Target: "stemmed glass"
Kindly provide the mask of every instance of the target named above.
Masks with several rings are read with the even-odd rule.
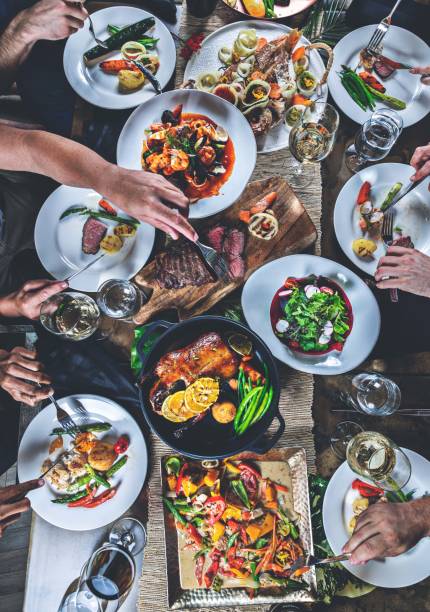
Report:
[[[345,460],[346,450],[351,439],[359,433],[363,431],[363,427],[359,424],[353,421],[343,421],[338,423],[332,433],[330,438],[331,448],[336,457],[341,460]]]
[[[305,163],[318,163],[327,157],[330,153],[333,147],[335,137],[339,124],[339,115],[335,108],[330,104],[323,102],[316,101],[311,106],[306,108],[297,123],[292,127],[289,137],[289,147],[292,154],[297,161],[294,167],[294,175],[302,175]]]
[[[389,109],[383,109],[374,111],[371,116],[362,126],[356,134],[354,144],[350,145],[346,151],[345,163],[350,170],[355,173],[365,167],[370,162],[375,162],[385,158],[400,135],[403,128],[403,121],[400,115],[396,111]]]
[[[358,434],[351,439],[347,447],[346,456],[349,467],[360,476],[370,481],[385,490],[402,495],[401,489],[408,483],[411,475],[411,465],[408,457],[396,443],[381,433],[372,431],[365,431]]]
[[[142,524],[137,519],[129,517],[121,519],[114,524],[109,534],[109,541],[96,550],[85,564],[81,573],[76,591],[67,597],[59,611],[60,612],[116,612],[120,605],[121,598],[127,595],[133,584],[136,572],[136,565],[133,557],[138,555],[143,549],[146,544],[146,531]]]

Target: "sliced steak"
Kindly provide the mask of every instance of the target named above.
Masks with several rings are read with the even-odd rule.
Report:
[[[210,229],[207,235],[207,241],[211,247],[219,253],[223,252],[222,251],[225,233],[225,226],[218,225]]]
[[[229,274],[232,279],[236,279],[244,277],[245,272],[245,263],[241,255],[233,258],[229,259],[228,264]]]
[[[86,254],[96,254],[99,250],[101,242],[106,234],[108,228],[106,225],[97,219],[89,217],[83,226],[82,243],[82,251]]]
[[[236,228],[233,228],[228,230],[225,237],[223,248],[224,253],[226,254],[228,258],[234,259],[236,257],[240,256],[243,252],[245,244],[245,237],[244,233],[240,230]]]
[[[167,250],[155,256],[157,281],[161,288],[172,289],[177,289],[189,286],[200,286],[214,281],[195,248],[189,243],[183,242],[170,245]]]
[[[379,59],[374,62],[373,67],[375,71],[381,79],[385,79],[389,77],[395,70],[396,69]]]
[[[392,246],[398,246],[406,248],[414,248],[414,244],[409,236],[400,236],[400,237],[392,241]]]

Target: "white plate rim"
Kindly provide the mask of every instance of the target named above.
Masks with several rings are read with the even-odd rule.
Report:
[[[33,511],[44,520],[57,527],[74,531],[85,531],[100,528],[114,521],[124,514],[135,502],[143,487],[148,473],[148,451],[146,441],[142,431],[135,419],[119,404],[115,401],[95,394],[74,394],[57,399],[60,405],[72,399],[80,401],[89,400],[109,404],[129,425],[131,431],[133,429],[131,450],[133,457],[135,484],[132,494],[118,506],[118,498],[114,498],[112,505],[102,505],[93,512],[83,515],[84,517],[88,516],[88,520],[74,522],[70,520],[73,516],[67,511],[64,515],[64,520],[54,520],[49,517],[49,512],[40,511],[41,502],[36,502],[39,493],[49,496],[47,485],[45,484],[46,492],[42,489],[30,492],[28,496],[31,501]],[[50,411],[54,420],[55,407],[51,402],[33,418],[23,435],[18,451],[17,466],[18,477],[20,482],[27,479],[25,468],[22,464],[22,456],[25,446],[31,438],[33,425],[38,419],[49,418]],[[35,465],[31,473],[33,478],[37,477],[39,467]],[[140,445],[140,456],[134,455]],[[47,443],[49,433],[47,430]]]
[[[66,277],[78,269],[67,265],[65,261],[56,250],[45,248],[47,236],[51,235],[51,240],[55,235],[55,229],[63,210],[58,206],[57,201],[63,199],[67,205],[64,209],[95,193],[93,189],[87,188],[72,187],[65,185],[59,185],[47,198],[39,210],[34,229],[34,239],[36,251],[43,266],[55,278],[59,277],[57,267],[59,260],[64,263],[64,275],[59,280]],[[106,275],[102,265],[103,260],[99,263],[78,275],[70,281],[70,288],[79,291],[87,291],[92,292],[96,291],[102,282],[111,278],[117,278],[128,280],[134,277],[149,259],[155,240],[155,227],[141,221],[137,235],[132,239],[136,242],[131,248],[131,252],[115,266],[105,268]],[[121,266],[130,256],[136,258],[136,262],[127,275],[121,274]],[[50,209],[54,206],[54,214],[50,215]],[[82,237],[78,236],[78,241],[80,245]]]
[[[241,302],[245,318],[248,324],[264,341],[277,359],[294,369],[311,374],[326,375],[335,375],[347,372],[358,366],[368,357],[375,345],[379,336],[381,321],[380,311],[375,297],[361,278],[349,269],[335,261],[319,256],[307,254],[296,254],[286,256],[267,263],[253,272],[246,282],[243,288]],[[330,276],[329,272],[324,272],[321,268],[327,267],[335,269],[347,279],[351,279],[360,290],[356,287],[353,295],[343,286],[351,302],[365,292],[370,310],[373,324],[370,339],[363,351],[355,350],[349,361],[344,357],[348,341],[350,346],[358,340],[357,321],[357,312],[353,309],[354,323],[342,353],[336,353],[341,365],[321,365],[315,362],[319,357],[305,356],[293,352],[280,342],[273,332],[270,322],[270,304],[273,297],[288,275],[295,275],[291,270],[291,266],[300,261],[315,273]],[[268,283],[272,286],[270,300],[267,304],[260,301],[260,305],[264,308],[263,317],[254,317],[248,305],[255,302],[255,286],[259,285],[261,298],[261,283],[257,282],[263,277],[269,279]],[[289,270],[278,277],[277,273],[271,274],[273,267],[284,267],[288,265]],[[331,354],[323,357],[323,363]],[[299,276],[305,275],[299,272]]]
[[[214,38],[216,39],[220,34],[230,30],[255,28],[257,31],[263,29],[272,29],[274,32],[288,33],[295,29],[278,22],[272,22],[264,20],[251,20],[247,21],[239,21],[230,23],[223,26],[208,35],[204,40],[202,44],[203,49],[209,41],[210,44]],[[264,144],[262,148],[258,148],[258,153],[261,154],[282,150],[288,147],[288,136],[286,136],[286,143],[278,145],[268,146]],[[318,65],[318,75],[323,74],[325,70],[325,66],[317,50],[311,50],[312,58]],[[194,60],[192,56],[185,66],[184,77],[184,81],[189,79],[192,72],[192,68]],[[323,84],[322,89],[323,93],[322,97],[324,102],[327,102],[328,94],[328,84]],[[309,40],[302,35],[297,44],[301,43],[305,45],[311,44]],[[289,130],[285,127],[285,133],[289,135]]]
[[[215,198],[221,198],[223,194],[203,199],[194,204],[190,205],[189,219],[201,219],[210,217],[228,208],[239,199],[252,176],[257,160],[257,148],[252,130],[242,113],[233,105],[222,99],[205,92],[196,90],[178,89],[163,93],[141,105],[134,110],[124,125],[117,143],[117,162],[119,166],[135,169],[140,169],[140,159],[133,161],[132,165],[126,162],[126,146],[125,141],[129,134],[128,133],[133,131],[133,123],[138,120],[140,114],[145,112],[150,104],[157,104],[161,110],[165,102],[165,108],[169,108],[172,104],[179,103],[175,99],[195,97],[198,105],[198,98],[207,99],[213,104],[217,105],[235,118],[240,126],[241,136],[243,140],[247,139],[246,162],[247,166],[246,171],[242,166],[239,172],[239,161],[237,141],[233,140],[235,155],[235,162],[231,176],[221,189],[231,181],[233,177],[240,177],[240,187],[235,190],[233,199],[229,202],[225,197],[225,204],[219,204],[213,211],[206,213],[210,208],[206,202],[216,202]],[[247,131],[247,137],[243,136]],[[168,101],[173,98],[173,102]]]
[[[89,32],[89,24],[87,19],[83,28],[69,37],[66,43],[63,55],[63,67],[68,82],[74,91],[87,102],[99,107],[112,110],[123,110],[133,108],[157,94],[150,85],[146,85],[139,91],[129,94],[118,93],[114,89],[105,96],[101,96],[87,84],[83,85],[78,73],[83,61],[81,56],[78,65],[73,60],[73,53],[72,48],[74,43]],[[160,19],[151,13],[137,6],[110,6],[99,10],[91,14],[96,29],[100,14],[106,15],[121,12],[134,13],[138,16],[131,18],[137,21],[150,17],[154,17],[156,26],[163,34],[164,42],[170,47],[165,50],[166,58],[170,64],[165,77],[158,80],[163,89],[170,81],[174,72],[176,64],[176,49],[174,41],[168,29]],[[162,43],[161,39],[158,44]]]
[[[343,506],[344,501],[339,499],[339,491],[349,487],[352,482],[357,476],[349,467],[346,461],[340,465],[331,478],[327,487],[323,504],[323,523],[326,536],[330,546],[335,554],[341,554],[341,549],[347,540],[349,536],[345,535],[345,541],[340,541],[339,521],[333,526],[333,517],[339,514],[339,503]],[[363,566],[352,565],[347,562],[342,562],[347,570],[355,576],[378,587],[389,588],[401,588],[413,585],[425,579],[430,575],[430,567],[427,563],[427,571],[412,581],[407,580],[396,584],[389,580],[373,579],[369,577],[366,570],[376,566],[378,562],[372,561]],[[430,553],[430,538],[424,538],[415,549],[398,557],[386,559],[391,563],[396,563],[407,554],[408,556],[417,555],[425,546],[427,549],[427,560]],[[421,463],[426,466],[428,474],[430,472],[430,462],[424,457],[418,453],[409,449],[402,448],[411,461],[412,466],[416,463]],[[425,563],[414,563],[419,568],[425,569]],[[409,558],[408,564],[413,566],[413,560]],[[394,576],[395,571],[391,570],[390,576]]]
[[[341,58],[345,55],[345,50],[354,45],[353,41],[360,36],[364,42],[363,47],[371,36],[378,24],[374,24],[360,27],[350,32],[339,41],[334,48],[334,62],[327,81],[330,93],[337,106],[351,119],[357,123],[362,124],[371,116],[371,111],[368,110],[364,111],[355,104],[344,89],[340,81],[337,71],[344,62]],[[416,123],[425,117],[430,111],[430,87],[421,85],[418,96],[413,99],[422,98],[420,113],[416,107],[416,104],[410,103],[406,109],[400,112],[403,120],[403,128],[408,127]],[[406,36],[417,45],[427,48],[428,54],[428,63],[430,63],[430,49],[426,43],[416,35],[408,30],[391,24],[390,31],[397,37]],[[376,108],[387,108],[377,103]],[[415,112],[413,111],[412,106],[415,106]]]

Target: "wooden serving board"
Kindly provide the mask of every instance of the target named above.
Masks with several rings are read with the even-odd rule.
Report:
[[[243,256],[245,263],[245,275],[240,279],[213,282],[198,286],[188,286],[178,289],[166,289],[159,286],[156,276],[156,265],[154,259],[135,276],[135,282],[144,289],[152,291],[150,299],[140,310],[134,318],[135,323],[140,324],[144,323],[162,310],[176,309],[180,320],[192,317],[205,312],[227,295],[243,284],[253,272],[267,262],[282,256],[299,252],[312,245],[317,237],[317,231],[305,208],[288,183],[281,177],[276,176],[266,179],[249,183],[242,195],[229,209],[200,222],[197,227],[203,243],[205,233],[212,227],[219,223],[228,226],[237,226],[245,232],[246,244]],[[276,202],[271,208],[274,212],[279,223],[279,231],[272,240],[267,241],[251,236],[245,225],[238,220],[240,210],[249,208],[264,196],[275,190],[278,195]]]

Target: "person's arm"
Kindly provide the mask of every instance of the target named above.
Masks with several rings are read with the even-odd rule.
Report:
[[[421,75],[421,82],[426,85],[430,85],[430,66],[427,66],[423,67],[415,67],[409,70],[412,74]]]
[[[23,130],[0,125],[0,168],[7,170],[29,171],[48,176],[60,183],[71,186],[92,188],[131,215],[151,224],[176,238],[182,233],[191,240],[196,240],[197,234],[187,220],[188,199],[181,191],[159,175],[139,170],[127,170],[110,163],[88,148],[74,141],[46,132],[34,130]]]
[[[415,169],[415,173],[410,180],[415,182],[430,175],[430,143],[428,145],[417,147],[410,161],[410,165]],[[430,180],[427,188],[430,190]]]
[[[41,0],[33,6],[20,12],[12,20],[0,36],[0,92],[6,92],[15,79],[17,70],[21,64],[25,61],[34,45],[39,40],[57,40],[64,39],[82,27],[88,14],[84,6],[79,6],[59,0]]]
[[[30,507],[30,502],[26,495],[29,491],[39,488],[45,484],[43,479],[36,479],[16,485],[8,486],[0,489],[0,537],[2,536],[6,528],[18,520],[23,512],[26,512]]]
[[[359,516],[353,535],[343,548],[343,552],[352,554],[350,561],[353,564],[362,564],[372,559],[396,556],[405,552],[417,544],[419,540],[430,535],[430,498],[424,498],[403,503],[387,503],[379,502],[371,506]]]
[[[430,298],[430,257],[415,249],[408,248],[397,246],[389,246],[386,256],[380,258],[375,276],[378,289],[388,289],[395,288],[418,295]]]

